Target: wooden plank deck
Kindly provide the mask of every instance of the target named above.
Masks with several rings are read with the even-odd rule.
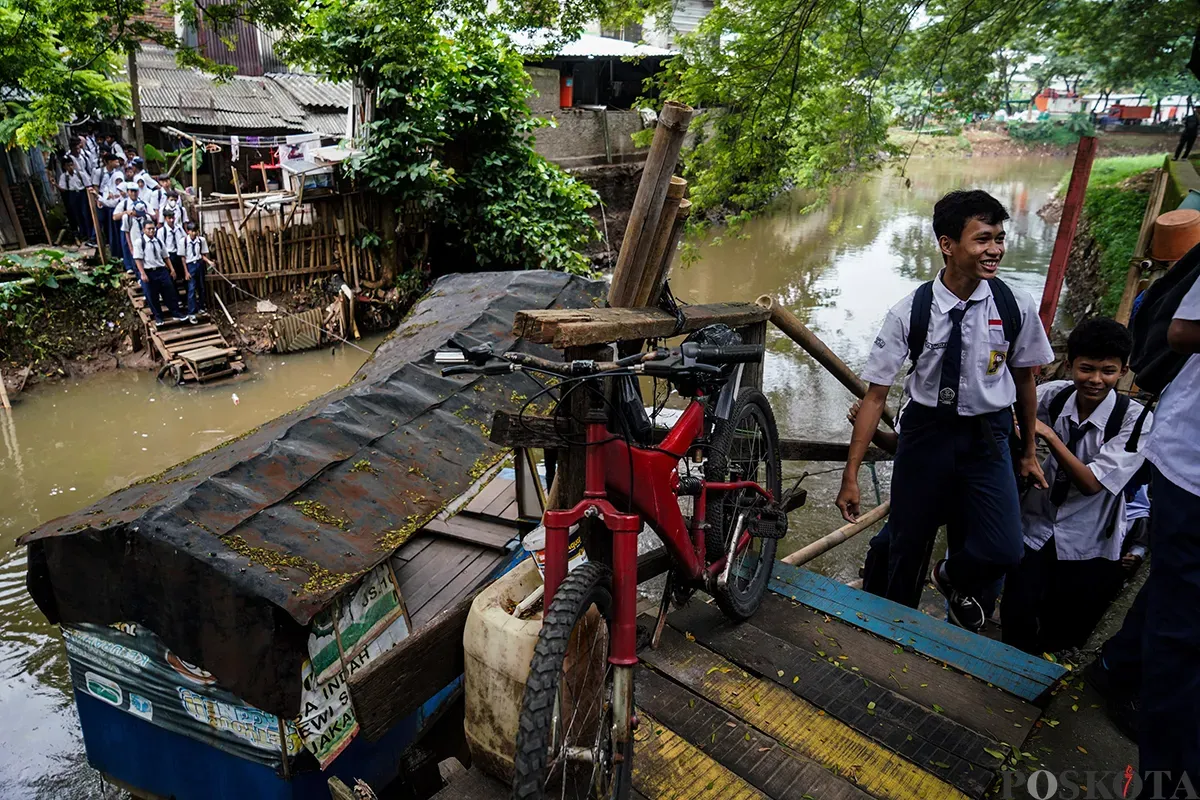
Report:
[[[647,800],[714,800],[727,798],[885,800],[983,798],[994,784],[1003,765],[1036,728],[1049,692],[1065,675],[1063,668],[799,568],[777,565],[771,589],[757,614],[745,623],[732,623],[702,594],[670,616],[658,649],[642,648],[635,695],[640,722],[636,735],[634,789]],[[507,788],[495,782],[476,784],[473,800],[508,797]]]
[[[215,324],[208,323],[194,325],[167,320],[161,325],[155,323],[139,285],[130,275],[122,277],[124,289],[136,314],[143,324],[148,342],[164,365],[169,365],[176,370],[182,382],[206,383],[241,373],[245,366],[237,348],[231,347]],[[177,287],[182,307],[186,307],[186,289]]]

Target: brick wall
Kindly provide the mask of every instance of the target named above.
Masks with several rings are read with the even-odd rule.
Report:
[[[146,10],[144,14],[140,15],[137,19],[144,21],[165,32],[173,34],[176,32],[174,15],[165,9],[166,0],[146,0]]]

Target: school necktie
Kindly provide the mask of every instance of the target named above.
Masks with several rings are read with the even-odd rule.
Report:
[[[961,371],[962,345],[962,321],[965,314],[977,301],[969,300],[963,308],[951,309],[948,314],[952,326],[943,355],[938,396],[938,408],[944,412],[956,414],[957,410]]]
[[[1063,464],[1059,463],[1056,467],[1056,472],[1050,494],[1050,501],[1055,506],[1061,506],[1066,499],[1069,492],[1070,484],[1069,474]],[[1084,427],[1079,425],[1074,420],[1068,419],[1069,426],[1067,448],[1072,454],[1078,456],[1076,449],[1083,437],[1085,431]]]

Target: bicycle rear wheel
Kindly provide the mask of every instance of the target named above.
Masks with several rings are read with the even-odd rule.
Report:
[[[777,501],[781,495],[781,470],[776,422],[767,399],[759,390],[747,387],[739,392],[728,420],[715,421],[706,467],[706,481],[750,480],[768,490]],[[745,549],[734,557],[725,587],[715,587],[714,597],[726,616],[739,620],[749,618],[757,609],[765,592],[775,558],[778,539],[753,536]],[[762,505],[761,496],[751,490],[721,493],[710,497],[707,509],[706,553],[711,562],[727,553],[731,542],[745,530],[749,521],[756,515],[754,509]]]
[[[604,565],[590,561],[575,568],[560,585],[545,617],[536,647],[522,702],[514,761],[513,800],[544,800],[550,797],[569,800],[626,800],[632,786],[633,740],[630,728],[632,696],[632,668],[625,668],[625,682],[619,680],[608,658],[612,612],[611,571]]]

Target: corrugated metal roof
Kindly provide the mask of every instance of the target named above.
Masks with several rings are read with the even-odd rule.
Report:
[[[305,123],[312,132],[334,137],[344,137],[346,128],[346,111],[337,112],[309,112],[305,114]]]
[[[512,32],[510,37],[516,49],[523,54],[547,57],[577,58],[614,57],[663,57],[675,55],[674,51],[652,46],[606,37],[583,33],[578,39],[553,48],[550,32],[536,31],[532,33],[522,32]]]
[[[349,83],[327,81],[317,76],[294,73],[270,73],[265,76],[281,87],[303,106],[322,109],[347,109],[351,101],[351,87]]]
[[[146,122],[253,130],[285,130],[340,135],[345,128],[342,120],[333,126],[329,110],[341,91],[346,97],[348,106],[349,87],[320,82],[311,76],[295,76],[302,80],[287,80],[288,87],[299,87],[293,92],[276,78],[239,76],[221,82],[196,69],[177,67],[172,51],[157,45],[146,45],[138,55],[139,73],[139,92],[144,118]],[[311,108],[301,99],[310,95],[321,102]]]

